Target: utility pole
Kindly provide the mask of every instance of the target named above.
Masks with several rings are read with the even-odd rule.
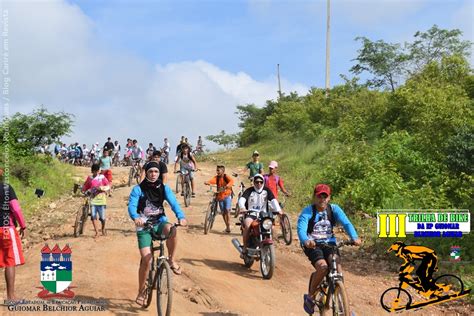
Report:
[[[281,99],[282,95],[281,89],[280,74],[280,68],[279,64],[277,64],[277,68],[278,84],[278,89],[279,99]]]
[[[326,78],[325,82],[326,94],[326,98],[327,98],[329,94],[330,84],[330,0],[327,0],[327,22],[326,43]]]

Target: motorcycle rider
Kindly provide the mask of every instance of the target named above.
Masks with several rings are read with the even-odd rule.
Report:
[[[263,211],[266,212],[268,207],[272,211],[281,215],[282,212],[279,204],[271,190],[264,186],[264,176],[260,174],[256,174],[253,178],[253,185],[245,190],[238,202],[241,213],[245,213],[244,218],[242,223],[243,227],[243,240],[242,257],[246,254],[250,230],[250,226],[254,220],[258,219],[259,212]]]

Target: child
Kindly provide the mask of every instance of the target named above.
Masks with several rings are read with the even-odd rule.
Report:
[[[101,225],[102,235],[106,236],[105,223],[106,195],[106,191],[110,190],[109,183],[105,176],[103,174],[99,174],[100,166],[97,164],[93,164],[91,168],[92,175],[87,178],[83,186],[82,191],[83,192],[89,191],[92,196],[91,205],[92,213],[91,218],[95,232],[95,237],[98,237],[97,222],[97,213],[99,216],[99,220],[101,221]]]
[[[112,186],[112,170],[111,172],[112,164],[112,159],[109,154],[110,154],[110,151],[104,149],[103,152],[103,156],[99,159],[100,163],[100,166],[101,174],[103,174],[109,183],[110,189]],[[111,190],[109,190],[109,198],[111,195]]]
[[[232,193],[233,179],[225,174],[225,166],[219,165],[216,170],[217,175],[212,178],[208,181],[203,184],[207,185],[214,184],[217,186],[217,191],[218,193],[217,198],[219,205],[226,227],[225,233],[231,233],[229,214],[231,209],[232,201]]]
[[[246,165],[245,171],[248,170],[250,170],[249,177],[249,179],[251,179],[257,174],[263,174],[263,165],[260,161],[259,163],[259,153],[258,151],[254,151],[252,157],[252,161],[248,162]]]

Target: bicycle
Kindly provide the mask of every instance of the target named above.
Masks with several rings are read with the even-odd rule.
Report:
[[[220,192],[224,191],[226,189],[217,189],[217,185],[216,186],[210,186],[210,190],[208,191],[211,191],[213,187],[215,187],[217,190],[213,194],[213,198],[212,199],[209,203],[205,213],[204,230],[204,234],[207,234],[212,228],[218,211],[217,210],[218,205],[217,196]]]
[[[245,184],[241,181],[239,185],[239,191],[237,196],[237,200],[235,208],[233,208],[234,212],[233,216],[236,218],[239,216],[240,210],[239,204],[238,202],[240,198],[245,190]],[[238,177],[240,176],[236,173],[232,173],[233,177],[239,178]]]
[[[165,255],[164,247],[164,243],[170,236],[176,232],[176,227],[181,225],[178,223],[173,224],[168,235],[157,235],[153,229],[153,222],[147,221],[144,228],[145,229],[150,231],[152,238],[151,250],[152,256],[149,273],[147,278],[145,292],[145,303],[142,307],[146,308],[150,306],[152,299],[153,290],[156,289],[156,296],[157,312],[159,316],[163,315],[167,316],[171,315],[172,301],[172,272],[169,264],[168,259]],[[152,241],[159,241],[159,246],[154,246]],[[154,256],[157,251],[158,253],[158,257]]]
[[[180,171],[182,170],[175,172],[179,174],[177,177],[177,190],[178,188],[178,178],[182,178],[183,184],[183,194],[185,207],[186,207],[190,206],[191,202],[192,189],[191,186],[190,172],[194,172],[199,170],[192,170],[182,169],[186,171]]]
[[[380,299],[380,303],[385,310],[389,312],[393,312],[403,310],[408,310],[425,306],[462,297],[470,293],[470,289],[464,290],[464,285],[461,279],[455,275],[445,274],[438,277],[433,281],[438,288],[432,295],[431,297],[423,301],[412,303],[413,300],[411,295],[408,291],[404,289],[411,285],[415,281],[404,276],[400,276],[400,281],[399,286],[390,288],[383,292]]]
[[[88,217],[91,213],[91,195],[90,193],[86,191],[86,192],[82,193],[84,198],[84,203],[81,207],[77,212],[74,227],[74,237],[79,237],[79,235],[82,235],[84,231],[84,227]],[[74,189],[74,193],[76,193],[77,189],[82,189],[82,186],[75,186]]]
[[[323,280],[317,291],[310,297],[315,297],[316,305],[319,309],[321,315],[323,316],[328,315],[330,309],[332,309],[332,315],[337,315],[350,316],[350,311],[349,302],[346,290],[343,281],[342,273],[337,272],[337,267],[335,255],[338,248],[347,245],[353,245],[353,241],[342,241],[337,243],[318,243],[318,246],[321,246],[330,248],[330,253],[332,258],[329,267],[329,272]],[[313,275],[311,277],[309,283],[309,293],[311,285]]]
[[[283,213],[282,215],[278,216],[279,225],[281,229],[281,233],[284,241],[286,245],[290,245],[292,241],[292,233],[291,222],[287,213]],[[283,210],[285,205],[286,200],[285,195],[282,195],[283,197],[282,201],[279,201],[280,206]]]
[[[132,165],[129,172],[128,184],[129,188],[131,185],[133,180],[135,179],[136,183],[139,184],[140,182],[140,166],[139,166],[141,159],[133,159],[132,161]]]

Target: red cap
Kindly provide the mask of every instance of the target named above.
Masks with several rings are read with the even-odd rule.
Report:
[[[331,194],[331,190],[329,186],[325,184],[318,184],[315,186],[314,193],[315,195],[319,195],[323,193],[327,194],[329,196]]]

